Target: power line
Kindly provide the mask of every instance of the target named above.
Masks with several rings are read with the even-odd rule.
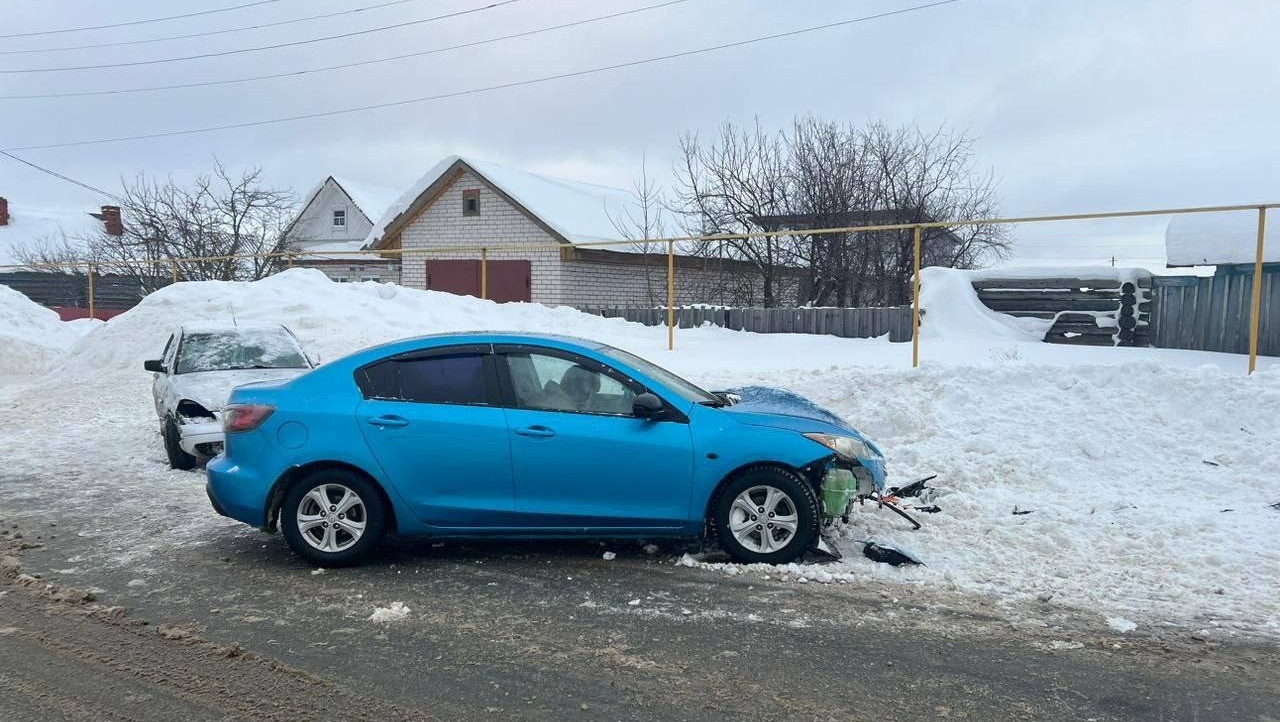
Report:
[[[957,3],[963,0],[939,0],[934,2],[842,21],[834,22],[676,53],[536,78],[422,97],[299,115],[197,128],[128,136],[15,147],[6,150],[34,150],[81,146],[178,136],[269,125],[350,114],[371,110],[402,106],[490,92],[499,90],[545,83],[557,80],[584,76],[702,54],[825,30]]]
[[[117,63],[46,68],[8,69],[0,70],[0,74],[22,74],[117,68],[160,64],[234,55],[244,53],[292,47],[392,30],[480,12],[511,4],[522,0],[500,0],[480,7],[448,13],[427,18],[327,36],[275,44],[177,57]]]
[[[122,198],[113,194],[78,180],[72,178],[24,159],[4,150],[0,150],[0,154],[11,159],[26,165],[34,169],[59,179],[76,185],[107,197],[118,202],[124,203]]]
[[[291,77],[383,63],[485,45],[575,27],[661,8],[686,2],[690,0],[668,0],[655,4],[566,23],[470,42],[381,58],[279,73],[228,79],[135,88],[81,91],[66,93],[53,93],[0,96],[0,100],[78,97],[137,93],[225,85]]]
[[[269,28],[321,19],[325,19],[363,12],[422,0],[393,0],[383,3],[310,16],[202,32],[145,39],[49,48],[12,50],[0,51],[0,55],[33,54],[138,45],[167,41],[197,38],[230,33]]]
[[[170,16],[100,25],[25,32],[0,35],[0,39],[37,36],[114,28],[167,21],[186,18],[208,15],[279,2],[282,0],[257,0],[257,1],[226,7]]]

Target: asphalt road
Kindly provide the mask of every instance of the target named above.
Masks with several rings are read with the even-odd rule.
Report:
[[[158,720],[250,719],[786,720],[1280,720],[1280,650],[1272,646],[1205,642],[1177,629],[1154,636],[1120,635],[1059,607],[1022,615],[1017,624],[984,601],[937,593],[896,600],[872,584],[830,586],[732,576],[674,565],[679,549],[665,548],[651,555],[636,545],[612,545],[619,557],[603,561],[597,543],[466,545],[392,541],[380,561],[357,569],[317,572],[291,556],[278,537],[238,532],[152,556],[145,565],[59,572],[71,560],[82,559],[93,540],[75,533],[76,520],[31,507],[32,497],[6,498],[0,484],[0,554],[15,558],[0,580],[0,720],[97,719]],[[369,621],[373,608],[407,605],[405,618],[385,623]],[[93,587],[91,602],[75,588]]]

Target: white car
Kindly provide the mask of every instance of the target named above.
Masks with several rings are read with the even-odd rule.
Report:
[[[198,457],[214,456],[221,451],[224,438],[221,422],[221,411],[234,387],[257,382],[287,380],[308,372],[314,365],[290,330],[281,325],[250,326],[228,323],[224,324],[191,324],[182,326],[171,335],[160,359],[145,361],[144,369],[154,374],[153,395],[168,462],[172,468],[186,470],[194,467]]]

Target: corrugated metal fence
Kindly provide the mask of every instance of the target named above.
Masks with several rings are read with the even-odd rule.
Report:
[[[823,334],[849,338],[867,338],[888,335],[891,342],[911,341],[911,308],[907,306],[874,308],[787,308],[783,309],[694,307],[678,308],[675,312],[677,324],[682,328],[696,327],[707,323],[731,329],[762,333],[790,333]],[[604,317],[616,317],[651,326],[666,325],[668,312],[663,308],[642,308],[611,306],[583,306],[579,310]]]
[[[1152,344],[1157,347],[1241,353],[1248,353],[1253,266],[1221,266],[1215,275],[1209,277],[1175,276],[1154,276],[1151,314]],[[1258,353],[1264,355],[1280,355],[1280,264],[1264,267]]]

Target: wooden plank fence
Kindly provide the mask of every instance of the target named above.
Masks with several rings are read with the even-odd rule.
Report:
[[[911,341],[911,306],[876,308],[748,308],[684,307],[675,309],[676,321],[680,328],[697,327],[707,323],[731,329],[762,333],[824,334],[847,338],[869,338],[887,335],[892,342]],[[650,326],[666,325],[668,311],[664,308],[644,308],[613,306],[581,306],[579,310],[604,317],[620,318]]]
[[[1252,266],[1220,266],[1216,274],[1208,277],[1182,276],[1155,277],[1154,282],[1151,321],[1154,345],[1158,347],[1238,353],[1248,353],[1250,326],[1252,283]],[[1264,267],[1258,353],[1263,355],[1280,356],[1280,264]]]
[[[995,311],[1015,316],[1054,320],[1042,339],[1049,343],[1106,346],[1150,346],[1151,277],[1144,273],[1125,281],[1108,273],[1106,277],[1006,278],[977,279],[973,281],[974,290],[984,305]]]

